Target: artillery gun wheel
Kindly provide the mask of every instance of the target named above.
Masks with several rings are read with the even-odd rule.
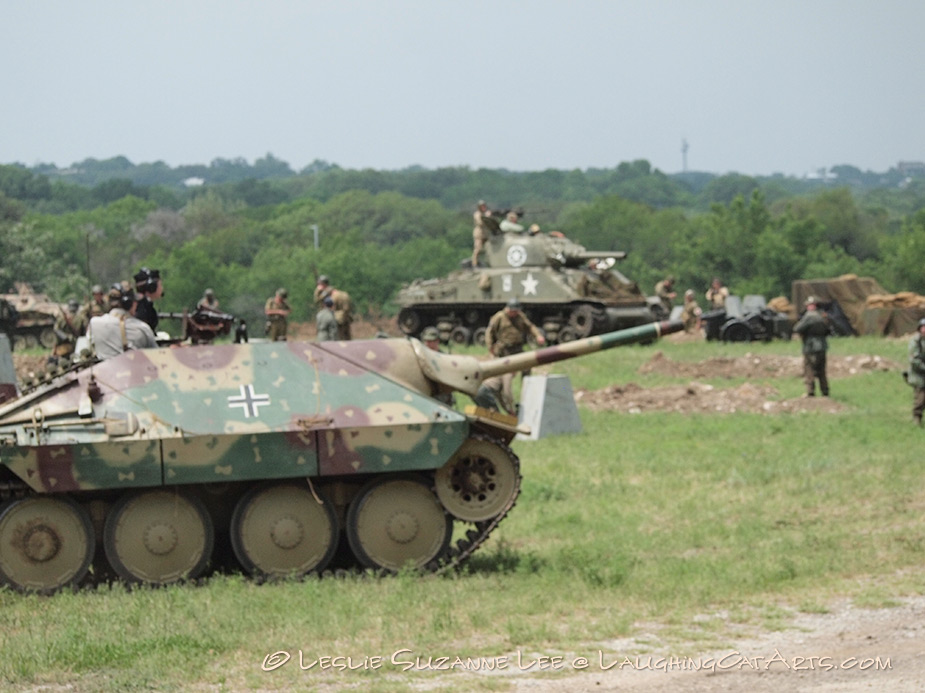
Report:
[[[520,487],[520,478],[517,458],[510,449],[480,437],[473,437],[466,441],[460,449],[436,472],[435,485],[437,496],[450,514],[461,520],[469,522],[479,522],[493,517],[504,511],[517,497]]]
[[[316,489],[315,496],[305,483],[270,482],[251,489],[238,502],[231,520],[231,540],[235,555],[249,574],[269,577],[298,576],[325,569],[337,549],[339,534],[338,522],[331,502]]]
[[[38,339],[42,346],[48,349],[53,349],[55,346],[57,341],[53,329],[46,327],[40,333]]]
[[[479,327],[473,332],[472,343],[478,346],[485,346],[485,338],[487,331],[487,327]]]
[[[389,477],[375,479],[364,486],[353,500],[348,511],[346,531],[350,547],[362,566],[395,572],[410,562],[416,569],[426,568],[444,554],[450,542],[453,523],[426,482],[416,477]]]
[[[422,325],[422,320],[420,314],[415,310],[408,308],[403,308],[399,313],[397,320],[399,327],[405,335],[411,335],[417,334]]]
[[[450,341],[455,344],[464,346],[469,344],[472,337],[472,333],[469,328],[462,326],[456,326],[451,332],[449,338]]]
[[[0,514],[0,583],[21,591],[53,592],[65,586],[77,584],[87,573],[95,551],[94,531],[89,515],[80,505],[68,498],[40,496],[24,498],[8,502]]]
[[[753,338],[753,334],[751,328],[744,322],[736,320],[730,322],[723,326],[721,333],[722,340],[725,342],[751,342]]]
[[[106,520],[103,537],[105,553],[113,569],[125,580],[159,585],[172,583],[185,578],[195,578],[204,570],[211,556],[214,540],[212,521],[203,503],[197,498],[180,491],[156,490],[126,494],[114,505]]]

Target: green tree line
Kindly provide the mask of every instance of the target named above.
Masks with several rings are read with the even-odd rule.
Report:
[[[925,292],[925,185],[920,181],[868,190],[850,186],[823,186],[792,192],[789,179],[760,180],[734,174],[685,181],[663,175],[645,162],[631,162],[607,171],[549,171],[516,175],[506,171],[410,170],[403,172],[347,171],[327,166],[303,175],[242,179],[181,192],[110,177],[89,187],[52,179],[19,166],[0,166],[0,291],[21,280],[61,301],[86,294],[89,283],[107,284],[130,277],[142,265],[160,268],[167,288],[160,310],[190,309],[208,286],[216,291],[225,309],[249,320],[261,320],[263,302],[281,285],[289,290],[296,321],[312,317],[311,293],[318,273],[330,274],[335,285],[350,292],[362,313],[393,314],[395,293],[406,281],[445,275],[470,254],[473,204],[482,197],[495,207],[524,207],[526,221],[562,231],[589,249],[628,251],[620,269],[648,292],[667,273],[678,277],[678,289],[694,288],[701,297],[713,275],[721,276],[735,294],[789,295],[793,279],[828,277],[851,273],[875,276],[887,289]]]

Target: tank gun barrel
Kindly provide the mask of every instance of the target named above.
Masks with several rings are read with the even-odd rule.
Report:
[[[585,251],[569,252],[566,253],[567,257],[571,259],[585,261],[595,259],[602,259],[611,258],[623,260],[627,257],[627,251]]]
[[[434,352],[415,340],[415,349],[419,363],[426,377],[447,389],[474,395],[483,381],[491,377],[526,369],[624,345],[655,340],[664,335],[683,330],[683,322],[676,320],[651,323],[590,337],[536,350],[481,361],[473,357],[451,355]]]

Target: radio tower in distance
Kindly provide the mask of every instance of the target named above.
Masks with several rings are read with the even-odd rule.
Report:
[[[689,146],[686,138],[682,138],[681,152],[682,154],[682,171],[687,173],[687,153]]]

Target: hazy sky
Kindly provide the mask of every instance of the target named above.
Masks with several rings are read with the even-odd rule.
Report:
[[[349,168],[399,169],[414,165],[528,170],[612,167],[623,161],[646,159],[666,173],[682,171],[682,139],[688,140],[688,170],[768,175],[777,172],[796,175],[841,163],[883,172],[902,160],[925,160],[925,3],[921,0],[431,0],[6,0],[0,13],[0,163],[53,163],[61,167],[86,159],[124,155],[135,163],[206,164],[218,157],[253,160],[270,153],[298,170],[317,158]]]

